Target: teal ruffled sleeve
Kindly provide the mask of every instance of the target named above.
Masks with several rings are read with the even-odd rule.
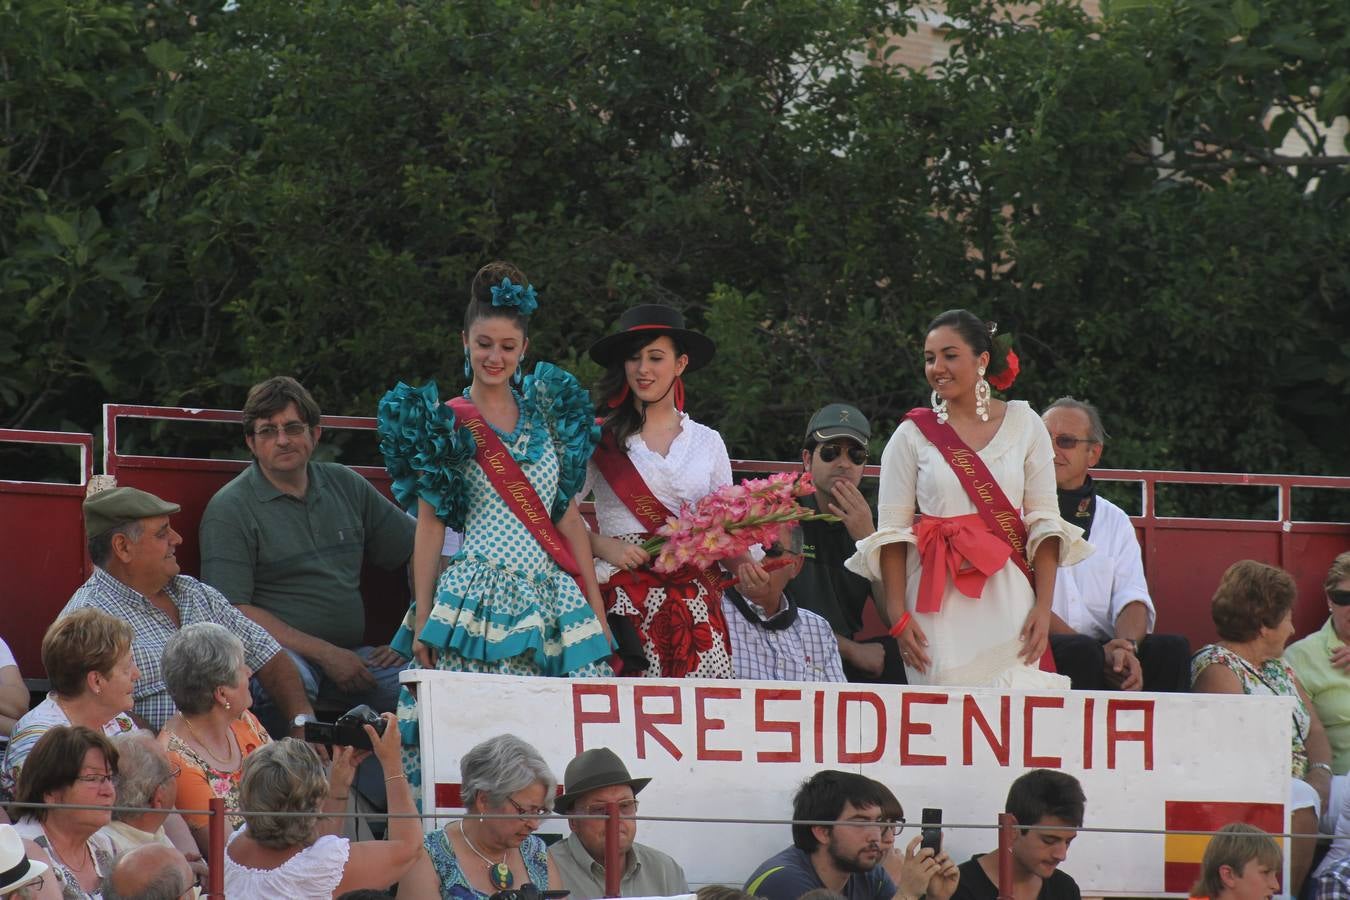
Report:
[[[462,532],[467,510],[467,486],[457,468],[472,459],[476,451],[475,442],[468,430],[458,426],[453,411],[439,400],[437,387],[434,380],[416,389],[401,382],[381,399],[378,408],[379,447],[392,480],[391,491],[396,501],[405,509],[414,511],[419,497],[431,505],[439,519],[452,529]]]
[[[553,502],[551,512],[555,521],[564,513],[570,500],[584,486],[587,464],[599,440],[600,432],[596,423],[589,393],[572,374],[552,364],[540,362],[526,379],[523,392],[526,402],[535,406],[548,424],[559,460],[559,474],[557,494]]]

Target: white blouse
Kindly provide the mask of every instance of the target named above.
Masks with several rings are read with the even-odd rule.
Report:
[[[691,504],[717,489],[733,483],[728,453],[718,432],[693,420],[681,411],[681,430],[664,456],[648,448],[639,433],[629,436],[626,448],[629,458],[655,497],[674,513],[678,513],[682,505]],[[646,529],[620,500],[593,462],[588,463],[586,483],[580,496],[593,492],[599,533],[609,536],[644,533]]]
[[[228,839],[225,855],[225,895],[232,900],[315,900],[331,898],[341,880],[349,857],[350,839],[333,835],[320,836],[315,842],[273,869],[256,869],[237,863],[229,853],[229,846],[246,829],[244,825]]]

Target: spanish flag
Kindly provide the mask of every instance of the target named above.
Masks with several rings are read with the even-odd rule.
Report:
[[[1165,836],[1164,867],[1164,891],[1171,893],[1187,893],[1200,875],[1202,856],[1211,838],[1207,835],[1171,834],[1173,830],[1188,831],[1216,831],[1224,825],[1234,822],[1244,822],[1275,834],[1284,832],[1284,805],[1264,803],[1167,801],[1165,805],[1165,827],[1169,833]]]

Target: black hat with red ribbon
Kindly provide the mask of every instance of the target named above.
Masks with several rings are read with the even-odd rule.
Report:
[[[673,307],[662,304],[643,304],[628,309],[620,317],[617,332],[600,339],[589,348],[589,356],[601,365],[607,367],[639,346],[662,335],[669,335],[689,358],[685,372],[694,371],[706,365],[714,357],[716,345],[710,338],[696,331],[686,328],[683,314]]]

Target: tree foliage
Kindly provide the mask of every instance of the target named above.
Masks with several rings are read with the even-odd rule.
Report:
[[[1350,396],[1350,164],[1320,126],[1350,112],[1350,8],[1305,0],[1117,0],[1097,19],[1062,0],[1032,6],[949,0],[951,57],[923,73],[896,64],[891,39],[913,27],[911,12],[882,0],[699,0],[678,4],[617,0],[539,3],[253,0],[238,5],[87,0],[0,0],[0,425],[93,429],[101,401],[237,407],[249,382],[277,371],[300,376],[329,412],[366,414],[394,380],[461,382],[460,320],[470,274],[494,256],[518,261],[542,292],[530,353],[596,376],[584,350],[633,302],[674,302],[719,341],[718,361],[690,384],[691,412],[723,430],[734,456],[793,457],[809,411],[830,399],[852,399],[877,421],[880,442],[905,410],[927,399],[920,354],[923,325],[940,310],[964,305],[1013,331],[1025,374],[1011,393],[1039,405],[1065,392],[1097,401],[1113,434],[1108,465],[1212,470],[1346,472],[1340,420]]]

